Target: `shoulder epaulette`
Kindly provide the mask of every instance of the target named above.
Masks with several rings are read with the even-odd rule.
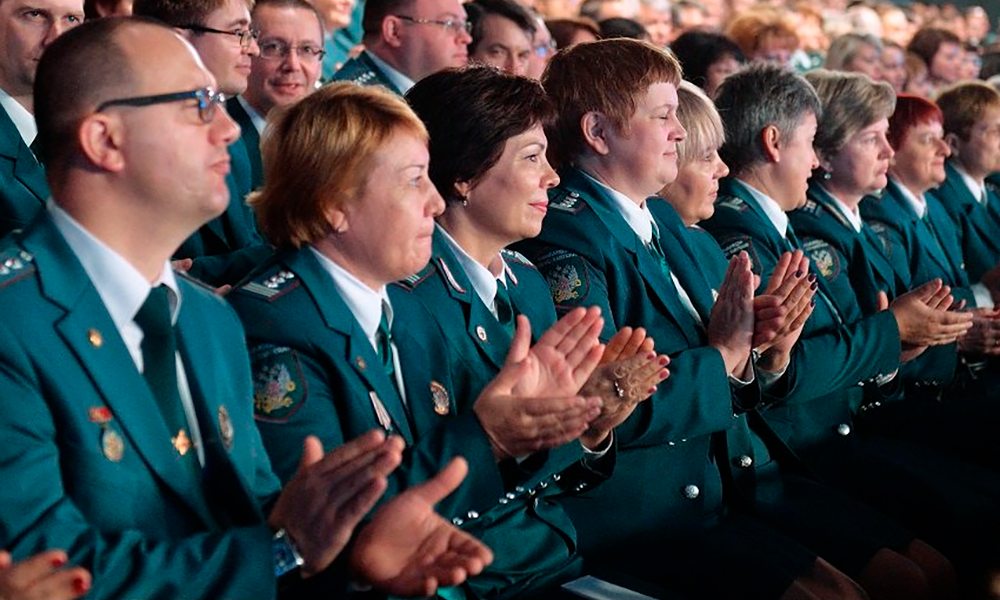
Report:
[[[741,213],[749,209],[749,207],[743,199],[737,196],[727,195],[720,195],[716,201],[716,205],[734,210]]]
[[[812,199],[808,199],[805,204],[800,210],[805,213],[816,215],[820,213],[822,207],[819,203]]]
[[[548,206],[553,209],[574,214],[579,213],[586,204],[581,198],[579,193],[575,191],[562,189],[557,189],[550,198]]]
[[[240,290],[259,297],[272,301],[281,295],[293,289],[299,285],[299,281],[294,273],[286,269],[271,269],[260,276],[255,278],[240,286]]]
[[[371,70],[367,70],[347,80],[358,85],[364,86],[369,85],[377,78],[377,74]]]
[[[1,289],[35,272],[36,268],[33,255],[16,245],[11,245],[0,250],[0,289]]]
[[[410,291],[414,289],[421,283],[427,279],[436,272],[436,267],[433,260],[428,263],[426,267],[417,273],[401,280],[394,282],[394,285],[405,290]]]
[[[509,261],[532,268],[536,266],[526,257],[522,254],[514,250],[503,248],[501,250],[501,254],[505,261]]]

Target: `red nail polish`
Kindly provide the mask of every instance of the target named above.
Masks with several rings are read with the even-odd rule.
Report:
[[[66,558],[62,557],[63,556],[59,556],[51,559],[50,563],[53,568],[60,568],[64,566],[67,562]]]
[[[73,580],[73,587],[75,592],[79,594],[83,594],[90,590],[90,586],[89,582],[82,577],[78,577]]]

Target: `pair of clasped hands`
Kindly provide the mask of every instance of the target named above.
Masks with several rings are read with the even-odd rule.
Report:
[[[730,374],[738,376],[746,368],[745,361],[751,347],[759,354],[758,367],[767,372],[779,372],[788,366],[792,350],[815,306],[818,284],[815,274],[809,273],[809,262],[801,250],[784,253],[779,259],[763,293],[754,297],[753,291],[759,284],[758,277],[752,274],[750,261],[745,252],[732,257],[706,330],[710,345],[720,350]],[[890,310],[897,321],[901,342],[900,362],[906,362],[917,357],[929,347],[949,344],[965,339],[970,331],[975,331],[974,322],[984,322],[996,332],[988,339],[1000,341],[1000,318],[977,311],[963,311],[964,302],[956,302],[949,287],[937,278],[890,301],[883,291],[878,294],[879,311]]]

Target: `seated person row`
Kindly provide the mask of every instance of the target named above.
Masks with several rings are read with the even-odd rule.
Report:
[[[904,199],[895,195],[904,193],[896,182],[890,184],[886,174],[902,171],[909,182],[915,174],[943,173],[940,132],[922,131],[912,136],[898,131],[914,108],[930,102],[905,95],[898,100],[888,84],[874,82],[862,75],[817,70],[806,75],[823,101],[824,108],[814,145],[820,156],[820,168],[810,182],[807,205],[790,213],[790,221],[826,280],[832,297],[843,309],[869,316],[903,293],[935,278],[909,269],[908,252],[927,263],[920,254],[947,255],[935,232],[952,231],[940,206],[930,207],[932,213],[917,233],[914,216]],[[977,393],[967,371],[959,361],[957,343],[929,348],[902,367],[894,390],[887,389],[864,408],[863,419],[867,430],[891,437],[902,436],[988,465],[995,441],[986,429],[993,412],[983,389]],[[953,271],[940,273],[942,280],[952,285],[953,296],[971,301],[973,297],[958,265]],[[884,214],[874,225],[886,236],[884,241],[861,217],[879,212]],[[859,209],[864,197],[888,187],[887,198],[863,200],[873,206]],[[996,322],[976,312],[974,327],[978,330]],[[907,144],[897,156],[892,148],[906,135]],[[924,161],[918,166],[913,164],[918,156]],[[909,249],[902,242],[909,237]],[[900,242],[893,248],[893,237]]]
[[[811,280],[802,272],[802,254],[786,253],[787,278],[755,300],[749,258],[742,254],[725,267],[719,252],[694,241],[670,205],[647,199],[677,177],[677,147],[686,134],[677,120],[679,69],[672,56],[634,40],[611,40],[569,48],[552,59],[542,81],[561,111],[548,137],[561,163],[559,184],[550,195],[549,211],[540,237],[517,244],[545,274],[559,310],[596,304],[608,318],[603,335],[608,340],[620,326],[642,326],[671,357],[671,377],[614,432],[619,452],[614,476],[588,494],[560,499],[575,523],[584,557],[693,597],[726,597],[749,593],[756,597],[848,597],[900,593],[926,597],[948,595],[947,560],[891,521],[833,491],[825,502],[826,489],[783,472],[771,458],[771,450],[748,424],[759,420],[760,387],[778,385],[803,321],[796,318],[809,308]],[[863,536],[847,525],[823,529],[815,517],[834,518],[839,510],[848,522],[867,522]],[[833,555],[866,589],[812,551]],[[759,370],[751,360],[751,344],[767,350]],[[719,568],[736,577],[712,577]],[[768,318],[775,309],[790,320]],[[796,532],[796,541],[778,531]]]
[[[531,203],[556,179],[545,163],[541,126],[553,111],[538,83],[481,69],[464,73],[487,81],[465,83],[442,77],[412,89],[431,107],[462,99],[447,118],[486,129],[490,135],[467,137],[462,188],[478,211],[510,206],[506,220],[493,214],[494,236],[483,236],[482,247],[469,248],[483,263],[463,262],[471,226],[451,228],[455,239],[433,225],[446,206],[428,175],[427,129],[404,102],[386,89],[332,83],[279,114],[264,145],[265,186],[251,201],[267,237],[280,250],[228,296],[246,325],[255,381],[254,414],[275,468],[285,481],[293,477],[303,439],[316,434],[328,450],[373,426],[397,433],[407,442],[403,464],[390,479],[389,497],[427,478],[459,453],[473,465],[469,479],[439,507],[440,512],[497,549],[494,565],[462,589],[449,590],[450,597],[524,596],[580,573],[572,523],[550,497],[580,489],[615,463],[609,433],[665,375],[666,357],[656,357],[641,333],[626,332],[614,347],[636,360],[615,360],[591,375],[605,350],[596,337],[603,326],[597,309],[575,311],[558,322],[544,283],[522,257],[499,253],[506,242],[523,237],[523,213],[537,232],[541,217]],[[525,163],[537,170],[532,185],[504,188],[512,170]],[[473,281],[484,275],[493,287],[485,299]],[[623,386],[636,396],[623,403],[617,392]],[[584,445],[599,452],[585,457]],[[419,272],[401,285],[388,285]],[[575,395],[585,385],[586,399]]]
[[[172,271],[168,260],[182,241],[229,206],[227,149],[239,131],[225,113],[214,80],[190,45],[170,29],[146,19],[100,19],[64,34],[47,49],[38,66],[34,97],[54,200],[20,233],[7,238],[2,251],[5,268],[0,287],[9,318],[0,329],[0,386],[5,403],[0,425],[5,444],[0,461],[8,484],[0,492],[1,543],[19,562],[48,548],[65,548],[67,560],[93,574],[65,571],[94,597],[195,598],[274,598],[279,574],[300,570],[328,592],[347,590],[348,577],[399,594],[422,595],[478,572],[491,558],[484,545],[433,513],[432,505],[460,484],[465,466],[458,460],[433,479],[388,503],[361,528],[349,553],[344,552],[353,531],[387,486],[386,477],[402,459],[403,440],[372,431],[324,456],[317,440],[307,439],[297,474],[282,492],[252,420],[250,368],[237,315],[206,288]],[[300,558],[290,553],[289,537],[297,542]]]
[[[969,541],[979,535],[992,536],[997,524],[988,507],[996,501],[999,481],[990,473],[908,443],[876,437],[858,428],[853,420],[861,408],[880,399],[884,387],[897,377],[900,366],[920,353],[924,347],[952,343],[970,327],[973,316],[949,310],[953,299],[939,280],[898,296],[883,310],[865,316],[855,301],[846,303],[832,289],[823,272],[829,265],[822,261],[811,265],[817,276],[816,306],[792,355],[785,396],[767,404],[762,416],[798,457],[826,483],[839,487],[875,506],[942,549],[971,584],[993,557],[969,550]],[[811,85],[799,75],[775,67],[755,66],[729,77],[720,88],[715,100],[728,135],[720,153],[734,174],[722,180],[714,216],[704,224],[728,254],[752,249],[755,269],[765,287],[782,253],[802,246],[785,213],[805,205],[808,179],[820,163],[813,150],[813,140],[824,108]],[[884,119],[892,107],[871,106],[872,121]],[[752,91],[762,100],[750,106],[741,100]]]

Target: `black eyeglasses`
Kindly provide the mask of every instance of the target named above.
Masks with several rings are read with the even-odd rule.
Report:
[[[101,112],[111,107],[118,106],[141,107],[159,104],[183,101],[192,99],[197,100],[199,117],[203,123],[208,124],[212,122],[216,113],[216,108],[226,101],[226,96],[209,87],[189,91],[109,100],[104,102],[97,107],[96,112]]]
[[[211,28],[195,24],[181,25],[179,28],[197,32],[221,34],[234,36],[239,38],[239,43],[242,48],[249,48],[253,40],[256,40],[259,36],[259,30],[255,29],[245,29],[228,31]]]
[[[449,33],[456,35],[463,31],[467,34],[471,34],[473,26],[471,22],[456,20],[437,20],[420,18],[416,18],[404,15],[393,15],[396,17],[405,21],[417,24],[425,24],[436,25],[448,30]]]

